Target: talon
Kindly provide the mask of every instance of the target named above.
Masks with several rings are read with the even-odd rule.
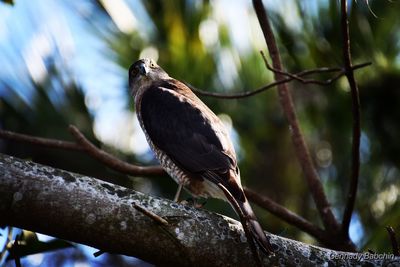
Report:
[[[196,203],[195,201],[194,206],[196,208],[200,208],[198,209],[205,207],[203,206],[207,203],[207,199],[201,203]]]
[[[186,205],[194,206],[195,204],[195,200],[192,198],[190,197],[184,200],[181,200],[179,203]]]

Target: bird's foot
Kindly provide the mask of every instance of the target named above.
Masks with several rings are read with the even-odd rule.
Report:
[[[207,199],[202,202],[199,202],[199,200],[200,199],[191,197],[187,199],[180,202],[181,203],[186,205],[190,205],[196,208],[203,208],[206,203],[207,203]]]

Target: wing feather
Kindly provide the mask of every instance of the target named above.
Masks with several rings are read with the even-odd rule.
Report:
[[[222,174],[236,168],[236,159],[223,149],[224,140],[220,140],[221,137],[213,130],[211,119],[202,105],[196,105],[193,100],[177,92],[178,89],[176,84],[167,83],[162,85],[155,85],[147,89],[143,94],[141,101],[141,114],[144,126],[147,133],[155,146],[163,151],[171,158],[177,166],[188,172],[196,174],[201,174],[211,171],[217,174],[222,179]]]

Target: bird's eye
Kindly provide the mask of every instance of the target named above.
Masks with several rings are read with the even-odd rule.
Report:
[[[138,69],[137,68],[133,68],[131,71],[132,78],[133,77],[135,77],[138,73]]]
[[[150,67],[153,68],[155,67],[155,63],[153,62],[151,62]]]

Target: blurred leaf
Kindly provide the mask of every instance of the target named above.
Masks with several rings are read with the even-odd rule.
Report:
[[[14,5],[14,1],[12,0],[0,0],[2,2],[10,5]]]

